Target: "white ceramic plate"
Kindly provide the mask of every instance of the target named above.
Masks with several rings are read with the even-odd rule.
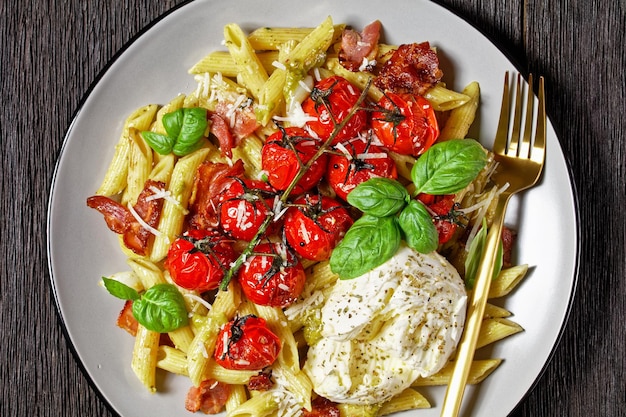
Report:
[[[135,108],[148,103],[165,103],[178,94],[193,91],[196,83],[186,70],[208,52],[221,48],[223,24],[234,22],[249,30],[262,26],[315,26],[330,14],[336,22],[344,22],[359,28],[377,18],[383,23],[385,40],[390,43],[404,43],[428,40],[438,48],[445,79],[451,88],[462,89],[469,81],[478,80],[482,90],[482,102],[474,133],[489,147],[495,132],[504,71],[515,69],[512,63],[477,30],[444,8],[426,1],[402,1],[389,8],[371,0],[296,2],[285,0],[267,2],[243,1],[195,1],[169,14],[127,47],[96,83],[78,112],[67,134],[55,176],[49,205],[48,232],[49,263],[57,304],[76,354],[90,378],[106,400],[122,416],[148,415],[159,416],[185,415],[184,400],[188,387],[187,378],[169,376],[159,381],[160,392],[155,395],[147,393],[129,368],[133,339],[114,324],[122,304],[97,284],[101,276],[128,269],[118,246],[117,237],[107,229],[101,215],[86,206],[85,201],[98,187],[110,160],[124,120]],[[576,280],[578,239],[575,199],[567,166],[555,133],[550,126],[548,133],[548,154],[542,184],[523,195],[510,206],[507,224],[519,229],[517,261],[531,265],[531,274],[503,304],[516,315],[512,318],[526,330],[490,348],[490,356],[505,359],[499,369],[477,388],[467,389],[464,405],[471,415],[496,417],[508,415],[537,379],[555,347],[567,315]],[[424,390],[434,409],[408,412],[402,415],[427,417],[438,415],[444,391],[441,387]]]

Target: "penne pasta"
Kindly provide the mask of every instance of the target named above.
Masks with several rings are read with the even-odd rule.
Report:
[[[463,91],[463,95],[466,96],[466,101],[459,105],[457,105],[461,100],[453,97],[452,93],[457,94],[447,89],[449,97],[442,103],[437,105],[451,108],[449,116],[439,136],[439,141],[444,141],[452,139],[462,139],[466,137],[470,127],[474,120],[478,107],[480,96],[480,90],[477,82],[471,82]],[[436,90],[437,95],[442,96],[446,95],[438,91],[442,89],[436,87],[428,91]],[[440,99],[443,97],[437,97]]]
[[[488,359],[484,360],[474,360],[471,365],[470,368],[467,381],[468,384],[478,384],[491,374],[501,363],[502,359]],[[441,385],[447,385],[451,378],[454,368],[454,362],[451,362],[434,375],[424,378],[419,378],[411,385],[415,387]]]
[[[160,334],[156,332],[148,330],[139,323],[134,345],[131,366],[135,374],[145,387],[152,393],[156,392],[156,367],[158,352]]]
[[[252,94],[255,98],[259,99],[259,93],[268,77],[267,73],[247,38],[239,26],[235,24],[227,24],[224,29],[225,43],[235,63],[238,70],[237,75],[241,77],[242,83]]]
[[[430,408],[432,406],[425,397],[417,391],[411,388],[407,388],[395,397],[383,404],[377,414],[377,416],[383,416],[403,411],[414,409]]]
[[[122,196],[121,204],[126,205],[135,205],[138,196],[143,189],[144,185],[152,170],[153,154],[152,150],[141,136],[136,128],[131,127],[128,132],[129,138],[129,153],[128,164],[127,185]]]
[[[133,112],[125,121],[121,136],[115,147],[115,153],[105,175],[102,183],[96,192],[96,195],[112,196],[120,193],[125,189],[128,179],[128,167],[130,155],[131,145],[129,134],[129,129],[133,128],[140,131],[148,129],[154,119],[157,109],[157,105],[146,105]]]
[[[424,96],[431,104],[436,111],[450,111],[463,105],[469,101],[470,97],[466,94],[456,92],[447,88],[442,83],[438,83],[428,90],[426,92]]]
[[[164,201],[161,217],[158,226],[160,235],[156,236],[154,242],[150,258],[154,262],[160,262],[166,255],[170,244],[177,235],[181,233],[183,225],[184,217],[186,213],[188,201],[191,194],[193,181],[197,167],[212,153],[218,151],[211,145],[200,149],[178,160],[173,170],[168,190],[172,198]]]

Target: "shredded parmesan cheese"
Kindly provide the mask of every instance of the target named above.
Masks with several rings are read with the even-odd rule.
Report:
[[[198,296],[194,294],[188,293],[187,293],[183,296],[189,298],[201,304],[207,308],[209,310],[211,310],[212,306],[211,304],[201,297]]]

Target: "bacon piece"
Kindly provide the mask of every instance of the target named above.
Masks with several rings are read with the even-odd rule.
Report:
[[[232,148],[234,147],[234,143],[233,138],[227,123],[219,114],[214,113],[210,116],[211,126],[211,132],[217,137],[222,154],[230,158],[232,157]]]
[[[145,255],[151,234],[133,215],[127,207],[108,197],[102,196],[92,196],[87,199],[87,205],[103,214],[108,227],[115,233],[122,234],[125,245],[135,253],[141,255]],[[154,228],[158,225],[163,203],[163,199],[149,199],[149,197],[155,194],[155,189],[164,189],[165,185],[163,182],[159,182],[152,180],[147,180],[142,191],[139,195],[136,204],[132,207],[138,215],[145,223]]]
[[[217,104],[215,112],[222,117],[227,124],[231,132],[235,137],[235,146],[237,146],[240,140],[254,132],[257,128],[259,126],[253,109],[251,106],[243,104],[237,107],[233,104],[221,101]]]
[[[117,326],[125,330],[134,337],[137,333],[138,323],[133,314],[132,313],[132,300],[127,300],[124,305],[118,316],[117,321]]]
[[[201,229],[208,229],[217,225],[218,219],[218,215],[217,210],[219,197],[233,182],[235,178],[242,178],[244,174],[244,168],[242,160],[238,160],[231,166],[222,163],[204,162],[198,169],[195,176],[192,197],[189,208],[191,213],[190,226]]]
[[[261,372],[257,375],[251,376],[248,382],[247,386],[249,390],[266,391],[270,389],[274,385],[268,373]]]
[[[318,395],[312,402],[312,410],[310,411],[303,409],[302,417],[340,417],[340,412],[336,404],[325,398]]]
[[[243,106],[235,107],[233,103],[219,102],[214,113],[210,115],[211,125],[211,132],[217,137],[221,151],[225,156],[232,157],[232,148],[238,146],[241,140],[255,131],[258,125],[253,109],[249,106]]]
[[[381,25],[380,21],[376,20],[365,27],[361,33],[351,29],[344,30],[342,34],[341,48],[339,52],[339,59],[342,66],[351,71],[367,70],[371,69],[368,64],[376,59],[378,51],[378,43],[380,36]]]
[[[512,266],[512,249],[517,237],[516,232],[510,229],[503,225],[502,232],[503,254],[503,268],[508,268]]]
[[[400,45],[383,67],[379,75],[374,82],[376,86],[384,90],[389,90],[396,93],[406,93],[416,95],[422,95],[442,78],[443,73],[439,68],[439,61],[437,55],[430,47],[428,42],[407,44]]]
[[[206,414],[216,414],[221,412],[230,394],[230,390],[228,385],[224,383],[216,381],[212,379],[207,379],[209,380],[202,381],[198,387],[192,386],[188,392],[185,403],[186,410],[193,412],[201,411]]]

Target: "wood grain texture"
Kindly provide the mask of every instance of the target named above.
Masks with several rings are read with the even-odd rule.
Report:
[[[46,260],[46,208],[54,167],[65,133],[83,97],[117,51],[160,16],[181,4],[181,0],[160,1],[130,0],[4,1],[0,1],[0,88],[4,109],[0,114],[1,183],[0,321],[4,343],[0,344],[0,416],[114,416],[81,371],[64,336],[62,324],[57,315]],[[520,66],[523,71],[546,75],[549,114],[570,164],[579,199],[581,242],[580,279],[570,318],[554,356],[540,380],[511,416],[626,416],[626,265],[625,256],[626,226],[624,211],[626,204],[626,122],[623,115],[626,98],[626,2],[622,0],[570,0],[513,2],[506,0],[467,1],[463,0],[438,1],[491,36]]]

